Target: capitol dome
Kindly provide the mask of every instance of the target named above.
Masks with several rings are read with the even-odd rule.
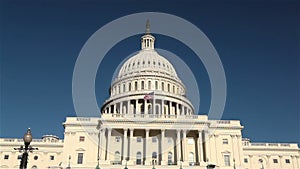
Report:
[[[190,101],[185,97],[186,91],[185,86],[179,78],[172,64],[165,58],[158,53],[156,51],[154,47],[155,41],[155,37],[151,35],[149,22],[146,23],[146,33],[141,38],[141,50],[135,55],[129,58],[122,66],[119,71],[118,75],[111,85],[110,94],[110,98],[106,100],[101,109],[101,114],[122,114],[138,116],[148,114],[154,114],[158,116],[165,115],[169,117],[181,115],[189,115],[194,114],[194,109]]]

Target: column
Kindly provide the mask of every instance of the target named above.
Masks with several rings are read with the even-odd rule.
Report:
[[[182,144],[182,148],[183,154],[182,152],[183,156],[183,162],[186,162],[184,163],[188,162],[188,161],[187,157],[188,159],[188,154],[186,146],[186,137],[187,131],[185,130],[183,130],[183,137]]]
[[[130,100],[128,100],[127,103],[127,114],[131,113],[130,112]]]
[[[254,156],[250,155],[249,154],[249,158],[250,168],[252,169],[252,157]]]
[[[106,150],[107,154],[107,159],[109,162],[110,158],[110,152],[111,154],[110,147],[111,137],[111,133],[112,129],[110,128],[108,128],[107,143],[107,152]]]
[[[129,138],[130,142],[129,157],[129,158],[131,162],[131,164],[134,164],[134,155],[133,148],[134,144],[133,146],[133,139],[134,141],[133,135],[134,129],[130,129],[130,140]]]
[[[116,104],[114,104],[113,107],[113,114],[116,114]]]
[[[140,110],[138,108],[138,99],[136,99],[135,102],[135,112],[137,115]]]
[[[148,152],[150,152],[149,148],[148,144],[149,146],[149,129],[145,129],[145,135],[146,133],[145,140],[145,151],[147,152],[144,153],[145,159],[145,163],[143,164],[148,165],[148,164],[151,165],[150,161],[151,163],[151,155],[149,155],[150,153]]]
[[[184,107],[182,103],[181,108],[181,115],[184,115]]]
[[[176,103],[176,111],[177,117],[179,114],[179,105],[180,104]]]
[[[111,112],[111,105],[109,105],[108,110],[108,114],[112,113]]]
[[[238,146],[237,149],[238,147],[238,154],[239,158],[238,156],[239,161],[238,165],[239,164],[241,167],[243,163],[242,164],[243,156],[243,151],[241,145],[242,147],[242,140],[241,135],[236,135],[237,142]]]
[[[160,152],[161,156],[161,165],[165,165],[166,164],[165,161],[165,155],[166,153],[164,145],[165,137],[165,130],[161,130],[161,154]]]
[[[107,129],[103,128],[100,128],[100,153],[99,157],[100,155],[100,160],[105,160],[105,151],[106,153],[105,147],[106,143],[105,145],[105,130]]]
[[[121,101],[120,104],[120,111],[119,109],[120,114],[123,114],[123,101]]]
[[[124,165],[125,162],[126,164],[126,159],[128,156],[128,144],[127,140],[128,142],[127,137],[127,130],[129,129],[125,128],[124,130],[123,137],[123,160],[122,164]]]
[[[205,146],[206,156],[204,160],[206,161],[206,162],[211,160],[211,153],[210,142],[210,138],[209,134],[207,130],[206,129],[204,133],[205,135]]]
[[[171,110],[171,101],[169,101],[169,106],[168,104],[169,108],[169,114],[172,115],[173,115],[172,111]]]
[[[147,100],[144,99],[144,112],[142,112],[146,115],[144,116],[148,116],[145,114],[148,114],[147,107],[148,109],[147,104]]]
[[[165,113],[164,110],[164,100],[161,100],[161,111],[162,117],[163,117]]]
[[[181,148],[180,139],[181,141],[180,134],[180,130],[177,130],[177,134],[176,147],[177,153],[176,151],[177,157],[177,165],[180,165],[181,157]]]
[[[201,165],[203,162],[203,147],[202,143],[203,143],[202,135],[202,131],[200,129],[198,132],[199,137],[198,135],[198,151],[199,161]]]

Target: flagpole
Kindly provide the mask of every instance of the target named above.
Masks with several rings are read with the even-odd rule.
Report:
[[[153,90],[153,100],[152,113],[154,116],[155,103],[155,92]]]

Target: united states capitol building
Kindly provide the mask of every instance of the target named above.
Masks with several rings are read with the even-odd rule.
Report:
[[[60,139],[56,136],[46,135],[41,139],[33,139],[31,145],[39,149],[29,153],[28,168],[75,168],[80,169],[95,168],[98,164],[101,169],[123,169],[124,167],[140,169],[152,168],[163,169],[168,168],[172,169],[187,168],[203,169],[210,165],[214,165],[218,168],[225,169],[300,169],[300,150],[297,144],[285,143],[254,143],[242,136],[243,127],[239,120],[209,120],[207,115],[197,115],[191,102],[186,96],[186,88],[171,63],[157,52],[154,47],[155,37],[151,35],[149,25],[147,25],[146,32],[141,38],[141,50],[135,55],[127,60],[120,69],[110,88],[110,96],[103,104],[101,110],[101,117],[90,118],[86,117],[67,117],[63,124],[64,130],[64,139]],[[0,168],[19,168],[21,153],[13,148],[23,145],[23,140],[15,138],[0,138]]]

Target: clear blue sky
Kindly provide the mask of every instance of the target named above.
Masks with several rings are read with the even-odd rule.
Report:
[[[27,127],[31,127],[34,137],[39,138],[45,134],[54,134],[63,137],[63,128],[62,124],[67,116],[75,116],[72,98],[72,74],[76,59],[83,45],[92,34],[107,23],[122,16],[139,12],[163,12],[173,14],[183,18],[198,26],[209,38],[218,52],[225,70],[228,88],[227,102],[222,119],[239,119],[244,127],[243,136],[258,142],[300,142],[300,78],[300,2],[294,1],[226,1],[221,3],[200,1],[175,1],[169,2],[147,1],[82,1],[75,0],[61,2],[57,0],[20,2],[22,1],[1,1],[0,18],[0,46],[1,80],[0,137],[22,137]],[[191,68],[196,76],[201,96],[201,102],[199,114],[207,114],[210,104],[210,85],[207,74],[200,60],[184,45],[178,41],[168,37],[156,35],[157,40],[156,47],[171,51],[182,58]],[[96,84],[97,101],[100,106],[108,96],[108,91],[112,75],[118,65],[125,57],[139,49],[140,36],[133,36],[119,43],[108,53],[100,67],[103,71],[97,75]]]

